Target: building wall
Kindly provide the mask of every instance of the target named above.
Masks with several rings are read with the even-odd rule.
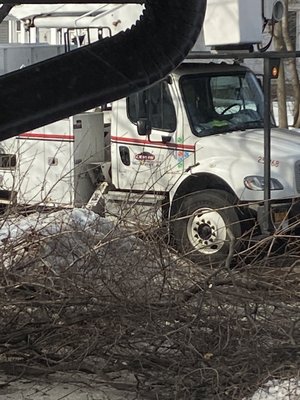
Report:
[[[9,41],[9,25],[8,21],[3,21],[0,25],[0,42],[1,44],[10,42]]]

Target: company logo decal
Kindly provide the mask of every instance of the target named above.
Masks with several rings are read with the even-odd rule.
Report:
[[[191,152],[190,151],[182,150],[178,150],[174,155],[178,162],[177,166],[180,170],[181,169],[184,167],[184,162],[191,154]],[[177,140],[178,143],[180,144],[184,143],[184,138],[179,136]]]
[[[135,155],[135,159],[139,161],[154,161],[155,159],[155,155],[151,153],[147,152],[143,152]]]

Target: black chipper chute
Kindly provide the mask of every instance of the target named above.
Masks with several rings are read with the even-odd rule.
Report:
[[[147,86],[164,77],[174,69],[186,56],[194,44],[199,35],[203,22],[206,5],[206,0],[145,0],[145,9],[140,18],[132,28],[113,36],[67,53],[0,77],[0,141],[17,135],[21,133],[126,96]],[[26,1],[22,3],[40,3],[37,1]]]

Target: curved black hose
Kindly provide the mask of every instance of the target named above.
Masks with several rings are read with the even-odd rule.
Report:
[[[262,47],[259,43],[257,46],[259,52],[263,52],[267,51],[270,47],[274,38],[275,24],[276,22],[274,18],[272,18],[271,22],[270,20],[271,26],[271,32],[270,37],[267,44],[263,46]],[[269,21],[265,20],[264,23],[263,27],[263,31],[262,31],[264,34],[264,31],[267,26]]]
[[[201,30],[206,6],[206,0],[146,0],[143,14],[138,22],[132,28],[111,37],[23,69],[0,77],[0,141],[21,133],[86,110],[121,98],[141,89],[164,77],[174,69],[186,56],[194,44]]]

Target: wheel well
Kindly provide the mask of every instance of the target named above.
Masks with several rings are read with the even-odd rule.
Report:
[[[176,214],[181,203],[186,194],[189,194],[203,190],[209,189],[213,189],[222,190],[227,192],[233,195],[235,200],[237,200],[237,197],[232,189],[224,180],[219,177],[212,174],[199,174],[195,175],[192,175],[183,181],[177,189],[173,199],[170,212],[170,216]]]

